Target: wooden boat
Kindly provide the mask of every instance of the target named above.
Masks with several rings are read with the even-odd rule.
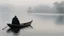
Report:
[[[19,24],[21,25],[13,24],[6,24],[11,28],[21,28],[25,27],[30,26],[33,20],[30,21],[30,22]]]

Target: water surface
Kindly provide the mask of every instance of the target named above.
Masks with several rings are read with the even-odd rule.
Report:
[[[29,12],[29,14],[25,12],[24,14],[21,14],[21,12],[16,14],[18,17],[21,23],[27,22],[31,20],[33,20],[33,23],[30,25],[34,28],[29,27],[19,30],[19,32],[17,33],[13,33],[12,31],[8,32],[6,31],[10,28],[8,27],[3,30],[1,29],[8,25],[5,24],[10,23],[11,23],[12,18],[14,17],[14,13],[8,13],[10,14],[5,13],[0,15],[1,16],[0,19],[0,35],[3,36],[64,36],[64,22],[63,24],[64,20],[64,16],[57,16],[43,15],[35,15],[37,14],[33,15],[35,14],[30,14]],[[3,17],[2,18],[2,16],[3,16]],[[4,19],[4,17],[5,17],[5,18]]]

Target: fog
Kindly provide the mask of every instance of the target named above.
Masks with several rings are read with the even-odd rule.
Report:
[[[0,0],[0,35],[3,36],[64,36],[64,6],[63,8],[64,4],[64,1],[60,0]],[[8,25],[7,24],[7,23],[11,23],[12,21],[12,19],[16,14],[18,18],[20,22],[20,23],[24,23],[27,22],[31,20],[33,20],[33,23],[31,25],[33,28],[28,27],[28,28],[21,29],[19,33],[18,34],[10,32],[7,32],[7,31],[9,27],[8,27],[3,30],[1,29],[3,28]]]

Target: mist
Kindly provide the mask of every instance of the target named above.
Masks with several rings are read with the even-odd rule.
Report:
[[[60,35],[63,36],[64,35],[64,1],[61,0],[0,0],[0,29],[1,31],[0,34],[3,36],[5,35],[5,36],[9,36],[10,34],[11,36],[35,36],[36,35],[36,36],[60,36]],[[9,32],[10,33],[6,32],[9,27],[6,28],[5,30],[1,30],[3,27],[7,26],[7,23],[11,23],[12,22],[12,18],[16,15],[18,18],[20,22],[20,23],[24,23],[30,21],[30,20],[33,20],[33,23],[31,25],[34,28],[25,28],[25,29],[22,29],[20,30],[20,33],[18,33],[18,35],[17,34],[15,35],[15,33]],[[4,34],[4,35],[3,34]]]

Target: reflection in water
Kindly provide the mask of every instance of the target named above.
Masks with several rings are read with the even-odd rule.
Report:
[[[10,28],[7,30],[7,33],[13,32],[13,35],[18,36],[21,29],[24,29],[29,27],[34,28],[31,26],[26,26],[28,27],[19,28],[15,29],[17,28],[14,29]]]
[[[12,29],[10,28],[6,31],[8,32],[12,31],[13,33],[17,33],[21,30],[17,28],[18,29]]]
[[[56,24],[60,24],[60,25],[64,24],[64,15],[46,15],[34,14],[35,15],[31,14],[37,18],[44,20],[50,20],[48,21],[53,20],[54,23]]]
[[[64,17],[64,16],[59,16],[58,16],[56,20],[56,24],[64,24],[64,21],[63,23],[64,19],[63,17]]]
[[[12,32],[13,32],[13,35],[17,35],[15,36],[19,35],[20,29],[16,28],[18,29],[13,29],[9,28],[7,31],[7,33]]]

